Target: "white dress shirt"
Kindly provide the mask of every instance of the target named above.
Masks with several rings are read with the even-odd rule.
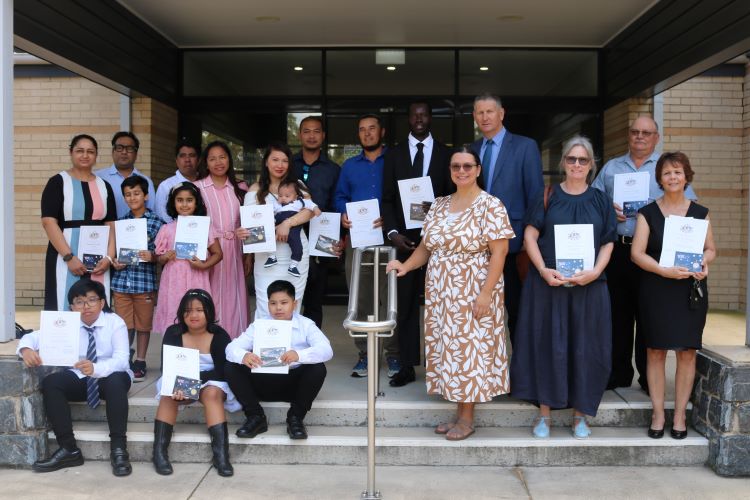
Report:
[[[295,312],[292,318],[291,349],[297,352],[300,361],[289,364],[291,368],[295,368],[301,364],[313,364],[326,362],[332,358],[333,352],[329,341],[323,332],[317,327],[313,321]],[[225,352],[227,360],[236,363],[241,364],[244,357],[248,352],[252,352],[254,336],[254,324],[250,324],[246,331],[227,345]]]
[[[127,372],[132,379],[133,375],[129,368],[129,339],[126,324],[119,316],[113,313],[102,312],[93,324],[96,344],[97,356],[97,361],[94,366],[93,378],[103,378],[120,371]],[[20,340],[16,352],[19,356],[22,349],[30,348],[38,352],[40,330],[25,334]],[[83,326],[90,326],[81,322],[79,346],[79,359],[86,359],[88,347],[88,333]],[[80,378],[86,377],[79,369],[70,369]]]
[[[174,220],[168,215],[166,206],[172,187],[183,182],[191,182],[181,174],[179,170],[177,170],[174,176],[168,178],[161,182],[157,190],[154,203],[155,207],[154,211],[161,220],[165,223],[169,223]]]
[[[411,161],[413,166],[416,154],[418,150],[417,145],[420,142],[424,143],[423,152],[424,157],[422,177],[427,176],[431,159],[433,147],[433,138],[430,133],[422,142],[417,139],[410,133],[408,139]]]

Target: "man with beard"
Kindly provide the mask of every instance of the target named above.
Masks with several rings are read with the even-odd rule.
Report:
[[[301,151],[292,157],[292,166],[294,173],[298,179],[302,180],[310,193],[313,201],[323,212],[334,211],[334,195],[340,171],[339,165],[329,159],[322,150],[325,134],[323,119],[319,116],[307,116],[301,122],[299,128],[299,138],[301,145]],[[330,260],[324,257],[310,256],[308,276],[303,302],[303,315],[313,320],[318,328],[322,327],[323,312],[322,307],[322,300],[326,293],[326,288],[328,277],[328,268]]]
[[[342,214],[342,226],[346,229],[351,229],[351,222],[346,213],[346,203],[375,199],[382,202],[383,172],[385,149],[382,143],[385,132],[380,116],[368,114],[360,117],[358,121],[358,136],[362,149],[361,153],[345,161],[342,166],[334,197],[334,204],[336,211]],[[362,266],[360,270],[360,283],[358,309],[360,315],[359,319],[365,319],[368,314],[372,314],[373,296],[373,281],[372,266]],[[359,351],[359,358],[352,371],[352,377],[367,377],[367,342],[365,338],[357,338],[354,342]],[[395,335],[384,340],[386,357],[398,358],[398,344]],[[387,280],[383,277],[379,282],[380,286],[379,290],[381,319],[385,317],[385,309],[387,297]],[[347,283],[351,282],[353,248],[347,243],[346,270]],[[382,217],[375,222],[375,227],[382,227]]]

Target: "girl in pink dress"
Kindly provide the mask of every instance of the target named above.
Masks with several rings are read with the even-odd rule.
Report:
[[[201,156],[198,166],[199,179],[196,184],[200,190],[211,220],[211,229],[217,237],[223,253],[223,260],[209,272],[211,293],[216,304],[217,322],[233,339],[240,335],[248,326],[248,308],[245,278],[246,274],[243,268],[242,242],[237,233],[240,228],[240,207],[248,186],[236,178],[231,152],[226,144],[218,140],[207,145]]]
[[[181,299],[189,289],[200,288],[210,292],[209,270],[222,260],[222,251],[215,235],[210,232],[208,242],[208,257],[206,261],[202,261],[195,257],[191,260],[177,259],[174,247],[178,216],[207,216],[206,208],[200,192],[196,186],[189,182],[184,182],[173,187],[167,202],[167,213],[175,220],[162,226],[157,235],[155,242],[155,252],[158,257],[158,261],[163,267],[160,280],[157,304],[153,324],[153,331],[163,334],[167,328],[177,322],[177,312]]]

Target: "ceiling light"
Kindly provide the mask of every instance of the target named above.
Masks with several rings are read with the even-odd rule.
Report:
[[[381,65],[394,65],[405,64],[405,50],[401,49],[376,49],[375,53],[376,59],[376,64]]]
[[[296,71],[302,71],[303,69],[303,67],[301,66],[295,66],[293,69]]]
[[[478,69],[481,71],[488,71],[489,69],[489,67],[487,66],[482,66]]]
[[[396,66],[388,66],[385,68],[389,71],[394,71],[396,70]]]
[[[524,17],[520,15],[501,15],[496,17],[496,20],[502,22],[508,22],[510,23],[515,22],[519,22],[525,19],[524,18]]]
[[[276,23],[280,21],[280,17],[276,16],[259,16],[255,18],[256,22],[263,23]]]

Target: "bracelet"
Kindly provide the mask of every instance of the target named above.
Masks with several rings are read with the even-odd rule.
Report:
[[[105,255],[105,257],[108,261],[109,259],[110,264],[112,264],[113,266],[114,262],[113,260],[109,255]]]

